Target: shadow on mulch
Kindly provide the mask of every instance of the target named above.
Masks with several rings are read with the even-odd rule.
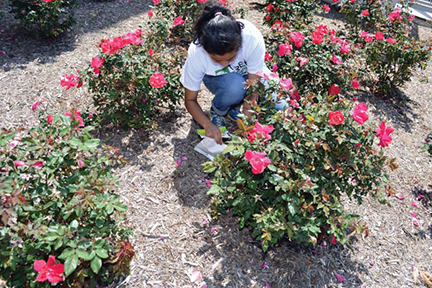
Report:
[[[150,171],[154,166],[146,163],[150,163],[145,157],[138,162],[138,155],[142,155],[144,150],[145,152],[150,145],[149,134],[142,130],[116,130],[108,129],[105,131],[98,131],[96,137],[101,140],[101,143],[112,146],[118,149],[122,156],[126,158],[129,163],[130,164],[143,162],[147,164],[139,166],[140,171]],[[127,139],[127,142],[122,140]]]
[[[5,51],[5,54],[0,54],[0,65],[6,71],[17,68],[24,70],[29,62],[36,60],[41,64],[50,63],[54,63],[56,57],[65,52],[72,51],[76,48],[76,43],[77,39],[80,35],[97,31],[102,30],[117,23],[125,20],[135,15],[149,10],[150,0],[138,1],[106,1],[78,0],[74,16],[76,24],[72,26],[70,31],[67,32],[55,39],[50,39],[46,40],[38,38],[34,32],[31,32],[22,27],[17,19],[14,19],[14,14],[6,12],[0,19],[0,28],[3,32],[0,35],[0,50]],[[9,1],[5,1],[4,6],[10,8]],[[95,39],[95,44],[97,43],[99,39]],[[108,39],[112,35],[107,35]]]
[[[409,98],[404,92],[399,89],[395,89],[397,90],[391,95],[383,97],[379,97],[369,92],[360,92],[357,96],[358,101],[372,104],[376,108],[374,111],[370,111],[379,119],[389,119],[394,127],[403,129],[407,132],[411,132],[411,128],[415,121],[419,121],[422,116],[416,113],[412,106],[418,106],[419,104]]]
[[[416,199],[417,199],[416,203],[418,202],[426,208],[432,208],[432,184],[431,184],[426,188],[420,187],[416,187],[412,190],[412,194],[415,200]],[[432,224],[430,224],[427,228],[423,230],[419,230],[418,233],[419,237],[423,239],[432,238]],[[430,211],[428,216],[432,218],[432,210]],[[428,211],[430,210],[425,210]]]
[[[222,216],[215,222],[208,223],[211,226],[194,223],[202,232],[202,236],[208,244],[199,248],[199,257],[212,258],[215,262],[212,267],[212,271],[203,271],[207,274],[211,274],[213,279],[207,277],[203,279],[209,287],[267,287],[266,282],[272,287],[331,287],[340,284],[336,278],[335,273],[341,274],[346,280],[344,287],[359,287],[362,283],[357,274],[368,273],[368,268],[363,264],[350,259],[349,250],[341,246],[311,248],[303,245],[296,244],[284,239],[272,247],[266,253],[261,250],[260,243],[252,238],[250,230],[246,228],[239,230],[239,223],[231,215]]]
[[[205,184],[205,181],[211,179],[207,173],[202,172],[202,168],[201,164],[210,160],[193,149],[201,140],[196,131],[198,129],[198,125],[192,120],[190,120],[190,124],[186,125],[190,128],[185,138],[173,138],[172,140],[174,147],[174,159],[179,160],[180,158],[181,163],[172,175],[172,180],[181,205],[190,207],[203,208],[208,207],[210,201],[210,197],[206,195],[208,188]],[[187,160],[181,161],[182,158]]]

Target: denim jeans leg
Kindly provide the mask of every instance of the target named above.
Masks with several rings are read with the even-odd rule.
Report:
[[[243,76],[235,72],[217,76],[210,76],[206,75],[203,80],[204,83],[208,90],[215,95],[215,96],[212,102],[212,108],[217,114],[221,116],[225,116],[230,109],[239,106],[242,102],[246,94],[246,90],[244,89],[245,83],[247,79],[247,75]]]

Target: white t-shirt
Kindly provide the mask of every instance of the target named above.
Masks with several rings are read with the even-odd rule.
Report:
[[[227,73],[236,72],[242,75],[253,74],[260,72],[268,73],[268,70],[264,63],[265,51],[265,45],[263,37],[259,30],[251,23],[246,20],[242,19],[237,21],[244,23],[244,27],[241,31],[242,37],[242,45],[239,50],[236,58],[225,67],[213,61],[203,47],[193,43],[189,46],[187,58],[182,73],[180,80],[184,87],[192,91],[199,91],[201,84],[201,82],[205,75],[214,76],[222,75]]]

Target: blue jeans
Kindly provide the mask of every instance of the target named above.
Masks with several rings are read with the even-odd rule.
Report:
[[[247,90],[243,88],[247,79],[247,75],[243,76],[237,73],[233,72],[234,73],[223,74],[225,75],[214,76],[204,75],[203,81],[208,90],[215,95],[215,96],[212,102],[212,108],[217,114],[221,116],[225,116],[229,110],[237,107],[241,105],[246,95]]]

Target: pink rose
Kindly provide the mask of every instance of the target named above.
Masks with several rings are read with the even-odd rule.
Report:
[[[382,121],[380,125],[380,128],[378,128],[375,130],[380,140],[379,144],[378,145],[382,147],[386,147],[391,143],[392,139],[393,138],[389,135],[395,130],[393,128],[389,126],[387,128],[385,125],[385,121]]]
[[[173,22],[173,25],[176,26],[184,24],[185,22],[182,17],[183,16],[178,16],[180,17],[175,18]]]
[[[167,82],[165,81],[163,73],[157,72],[153,74],[152,74],[149,81],[150,85],[155,88],[160,88],[164,86]]]
[[[352,116],[354,120],[355,121],[361,125],[363,125],[365,121],[369,120],[367,119],[369,118],[367,113],[365,112],[369,109],[367,107],[364,103],[360,103],[358,104],[357,104],[351,113]]]
[[[329,123],[333,125],[339,125],[343,123],[344,123],[344,115],[339,111],[334,111],[336,112],[330,111],[329,114]]]
[[[245,158],[249,161],[252,167],[252,173],[255,174],[259,174],[263,172],[264,168],[271,164],[271,160],[269,158],[265,157],[267,153],[262,153],[254,151],[247,151],[245,154]]]

